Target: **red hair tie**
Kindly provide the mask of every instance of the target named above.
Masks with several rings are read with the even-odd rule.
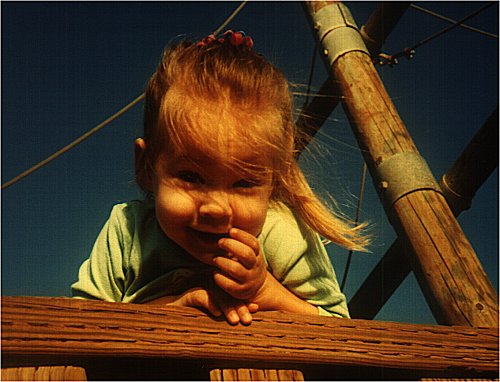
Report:
[[[228,41],[232,45],[238,47],[242,46],[250,49],[253,45],[253,41],[251,37],[246,35],[244,31],[233,32],[232,30],[228,30],[218,37],[212,34],[206,37],[196,44],[199,46],[207,46],[217,41],[218,43],[222,44]]]

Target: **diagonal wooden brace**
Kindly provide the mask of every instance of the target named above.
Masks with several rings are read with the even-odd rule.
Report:
[[[385,206],[386,210],[391,210],[393,216],[392,223],[412,255],[410,261],[421,288],[437,321],[441,324],[449,324],[498,327],[498,295],[483,269],[475,253],[453,215],[442,194],[433,190],[425,189],[402,196],[390,206]],[[333,45],[341,43],[317,34],[318,39],[323,42],[324,51],[328,58],[327,64],[341,91],[343,105],[373,179],[380,179],[379,166],[397,153],[419,152],[399,116],[372,63],[370,56],[356,45],[351,50],[343,48],[343,54],[329,55],[336,49]],[[343,20],[350,20],[345,16],[347,8],[338,2],[324,1],[306,2],[313,25],[317,24],[317,15],[325,7],[342,8]],[[345,21],[346,25],[344,29],[355,31],[350,21]],[[322,30],[328,30],[329,26],[321,26]],[[337,25],[339,21],[333,21],[332,25]]]

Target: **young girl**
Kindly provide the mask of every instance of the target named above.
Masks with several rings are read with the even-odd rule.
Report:
[[[347,306],[320,236],[347,248],[364,251],[368,240],[360,234],[360,227],[353,228],[326,208],[313,193],[296,161],[295,143],[297,135],[292,115],[292,98],[287,81],[279,70],[251,49],[253,41],[242,32],[228,32],[220,37],[210,36],[198,43],[182,42],[168,48],[147,86],[144,117],[144,137],[135,141],[136,181],[148,195],[144,201],[135,201],[115,206],[96,242],[90,257],[81,266],[78,280],[72,287],[74,297],[163,305],[169,304],[202,308],[215,316],[224,315],[231,324],[249,324],[256,310],[270,310],[349,317]]]

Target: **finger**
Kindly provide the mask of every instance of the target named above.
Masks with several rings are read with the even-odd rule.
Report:
[[[232,238],[224,238],[219,241],[219,247],[223,250],[229,253],[229,255],[233,260],[237,260],[240,262],[248,269],[252,268],[255,264],[257,258],[256,253],[253,248],[242,242],[236,239]]]
[[[227,320],[230,324],[235,325],[239,323],[240,321],[240,317],[236,309],[233,305],[229,303],[227,299],[223,298],[219,303],[219,306]]]
[[[251,315],[248,307],[245,303],[241,302],[236,304],[235,308],[238,314],[241,323],[247,325],[249,325],[252,321],[252,315]]]
[[[210,313],[211,314],[215,317],[219,317],[222,315],[222,311],[216,306],[210,298],[208,298],[206,307]]]
[[[218,256],[213,259],[214,265],[221,271],[227,275],[240,282],[244,282],[247,281],[249,270],[240,263],[231,259],[222,256]]]
[[[253,290],[247,290],[244,286],[233,279],[224,274],[220,272],[214,272],[214,283],[227,293],[233,297],[239,299],[246,299],[251,297],[254,292]]]
[[[235,239],[250,247],[254,251],[255,255],[258,255],[260,251],[260,245],[256,237],[249,233],[243,230],[234,227],[229,230],[229,233],[230,237]]]
[[[187,304],[190,306],[207,309],[212,316],[218,317],[222,315],[222,312],[213,301],[211,297],[207,291],[202,289],[197,290],[189,291],[189,297],[186,293],[183,297],[191,301]]]
[[[247,306],[250,313],[256,313],[259,309],[259,305],[255,303],[247,303]]]

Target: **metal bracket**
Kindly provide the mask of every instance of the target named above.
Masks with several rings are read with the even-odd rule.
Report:
[[[417,152],[402,152],[394,155],[382,162],[377,168],[380,181],[378,185],[385,200],[388,204],[386,205],[389,207],[402,197],[416,191],[428,189],[442,193],[442,192],[426,162]]]
[[[348,52],[359,51],[369,54],[368,50],[365,45],[355,22],[348,8],[342,3],[335,3],[324,7],[313,15],[314,28],[318,31],[318,37],[324,48],[323,53],[328,56],[330,66],[341,56]]]

